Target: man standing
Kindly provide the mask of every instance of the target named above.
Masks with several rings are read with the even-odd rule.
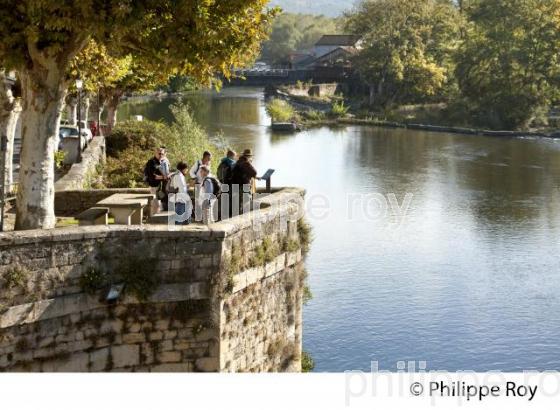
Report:
[[[242,155],[237,162],[232,172],[232,184],[237,186],[234,191],[238,191],[231,193],[233,201],[232,202],[239,205],[239,212],[241,213],[250,210],[250,203],[253,195],[256,191],[256,186],[255,179],[258,179],[256,169],[252,166],[253,156],[251,149],[245,149]],[[241,201],[239,201],[239,197],[241,197]]]
[[[153,215],[160,211],[160,200],[163,198],[157,198],[163,190],[161,188],[163,182],[167,177],[166,168],[168,171],[168,160],[166,158],[166,152],[165,147],[160,147],[155,150],[155,154],[146,164],[144,170],[144,181],[150,186],[150,192],[155,196],[151,203],[150,215]]]
[[[201,175],[201,168],[203,165],[208,167],[210,170],[211,153],[206,150],[203,154],[202,159],[195,162],[189,172],[191,179],[195,180],[195,184],[202,184],[203,179]]]
[[[188,196],[188,185],[186,177],[185,177],[188,172],[188,165],[182,161],[177,164],[177,172],[170,174],[170,180],[168,185],[170,198],[174,205],[175,213],[174,219],[176,225],[185,225],[190,223],[191,219],[192,207],[190,199]]]
[[[200,208],[202,211],[202,220],[203,224],[207,225],[214,222],[214,214],[213,210],[217,197],[220,193],[219,182],[214,178],[210,176],[210,168],[203,164],[200,168],[200,174],[202,178],[202,183],[200,187],[199,202],[200,200]]]
[[[226,156],[221,161],[218,167],[217,176],[219,181],[223,184],[231,184],[232,172],[236,162],[235,160],[236,152],[232,150],[228,150]]]

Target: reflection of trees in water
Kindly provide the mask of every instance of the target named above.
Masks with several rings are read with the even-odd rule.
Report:
[[[173,121],[173,116],[169,107],[178,100],[176,98],[165,98],[161,99],[156,99],[129,101],[121,104],[118,111],[118,117],[119,121],[123,121],[129,119],[134,115],[142,115],[144,118],[155,121],[162,121],[169,123]],[[182,98],[190,107],[194,114],[196,121],[205,126],[210,122],[210,113],[212,105],[210,95],[201,93],[191,94],[185,94]]]
[[[448,204],[458,203],[465,212],[470,212],[481,225],[496,224],[513,226],[520,222],[540,219],[553,224],[560,216],[560,153],[546,141],[490,138],[443,134],[433,134],[408,130],[372,129],[357,129],[362,138],[353,138],[346,146],[347,161],[358,163],[359,167],[349,167],[349,178],[367,178],[364,183],[374,187],[378,192],[402,194],[409,192],[417,193],[417,200],[422,197],[422,193],[439,190],[442,198],[448,198]]]

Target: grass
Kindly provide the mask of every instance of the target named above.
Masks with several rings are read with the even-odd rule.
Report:
[[[310,372],[314,369],[315,365],[314,361],[310,354],[308,352],[304,351],[303,351],[301,356],[302,370],[305,373]]]
[[[306,253],[309,251],[310,245],[313,240],[312,227],[304,218],[300,218],[297,223],[297,229],[299,237],[299,241],[302,247],[303,252]]]
[[[272,98],[266,105],[266,110],[268,114],[272,119],[273,122],[288,122],[295,118],[296,113],[293,107],[289,103],[284,100],[276,98]]]

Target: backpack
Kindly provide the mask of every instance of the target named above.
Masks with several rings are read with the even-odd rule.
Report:
[[[229,184],[231,182],[232,176],[232,168],[226,161],[222,161],[219,166],[217,172],[217,176],[219,181],[225,184]]]
[[[179,188],[174,186],[173,182],[175,176],[181,171],[177,171],[175,172],[174,172],[169,175],[169,179],[165,182],[164,191],[168,194],[174,194],[178,193],[179,189]]]
[[[208,178],[207,176],[203,182],[203,186],[206,181],[206,180],[210,180],[212,184],[213,188],[213,194],[217,199],[222,193],[221,184],[216,178],[212,177],[209,176]]]

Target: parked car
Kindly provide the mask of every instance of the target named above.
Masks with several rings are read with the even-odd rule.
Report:
[[[64,138],[71,137],[78,137],[79,130],[77,126],[65,125],[61,125],[59,128],[58,140],[56,145],[58,150],[62,150],[62,142]],[[81,143],[82,151],[86,144],[87,135],[82,129]]]
[[[93,138],[93,134],[92,132],[87,125],[85,121],[84,122],[83,120],[78,122],[81,124],[81,129],[82,135],[86,137],[87,143],[91,142],[91,141]]]

